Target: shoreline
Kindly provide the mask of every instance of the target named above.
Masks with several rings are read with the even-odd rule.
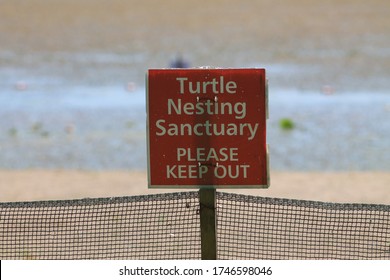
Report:
[[[147,172],[130,170],[94,171],[72,170],[62,170],[26,169],[24,170],[0,170],[0,203],[5,202],[50,200],[62,200],[90,198],[143,195],[161,193],[192,191],[196,189],[147,189]],[[374,171],[322,172],[280,171],[271,171],[271,184],[269,189],[217,189],[221,192],[231,192],[257,196],[271,197],[341,203],[390,204],[390,172]]]

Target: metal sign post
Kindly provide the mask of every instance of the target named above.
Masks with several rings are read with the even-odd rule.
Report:
[[[220,69],[200,68],[198,69],[150,69],[147,75],[147,114],[148,182],[149,188],[199,188],[200,211],[202,246],[202,258],[213,259],[217,258],[215,200],[216,188],[269,188],[268,154],[266,141],[267,97],[267,87],[264,69]]]

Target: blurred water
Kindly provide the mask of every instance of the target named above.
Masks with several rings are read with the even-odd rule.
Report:
[[[126,85],[114,86],[89,86],[49,87],[45,88],[36,83],[22,90],[10,86],[0,92],[0,168],[20,169],[25,168],[127,169],[146,169],[146,129],[145,90],[142,84],[133,91],[127,90]],[[327,95],[316,92],[304,92],[297,90],[274,89],[271,84],[269,100],[270,116],[268,123],[268,142],[270,146],[270,163],[273,170],[390,170],[390,95],[386,93],[348,93]],[[294,122],[295,126],[293,130],[283,130],[278,123],[283,118],[288,118]]]
[[[390,143],[389,139],[390,125],[388,121],[390,117],[390,99],[387,94],[373,93],[369,94],[359,93],[347,93],[329,96],[316,94],[304,94],[289,92],[276,93],[271,97],[270,106],[271,116],[269,121],[268,140],[271,152],[271,166],[277,169],[288,170],[384,170],[390,170]],[[285,131],[278,127],[278,121],[282,118],[289,118],[297,125],[292,131]]]
[[[390,170],[390,126],[390,94],[389,1],[286,1],[231,1],[224,6],[218,1],[210,1],[201,6],[198,1],[145,1],[47,0],[21,1],[1,0],[0,19],[0,168],[23,168],[146,169],[146,126],[144,78],[147,69],[167,67],[173,57],[180,53],[195,67],[205,65],[224,67],[255,67],[266,68],[270,86],[270,118],[268,122],[268,137],[271,167],[280,170]],[[278,122],[283,118],[291,119],[296,127],[291,130],[283,130]]]

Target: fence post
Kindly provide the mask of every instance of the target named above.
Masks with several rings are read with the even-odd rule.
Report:
[[[201,241],[201,256],[202,260],[217,260],[217,245],[216,214],[216,190],[213,188],[201,188],[199,192],[200,212]]]

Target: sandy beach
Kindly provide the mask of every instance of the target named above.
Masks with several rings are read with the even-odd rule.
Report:
[[[82,171],[60,170],[0,170],[0,202],[47,200],[55,200],[103,197],[126,196],[152,194],[157,193],[186,191],[186,189],[147,189],[147,174],[143,171]],[[312,200],[329,202],[390,204],[390,174],[386,172],[330,172],[326,173],[316,172],[271,172],[271,185],[269,189],[237,190],[219,189],[223,192],[233,192],[258,196]]]

